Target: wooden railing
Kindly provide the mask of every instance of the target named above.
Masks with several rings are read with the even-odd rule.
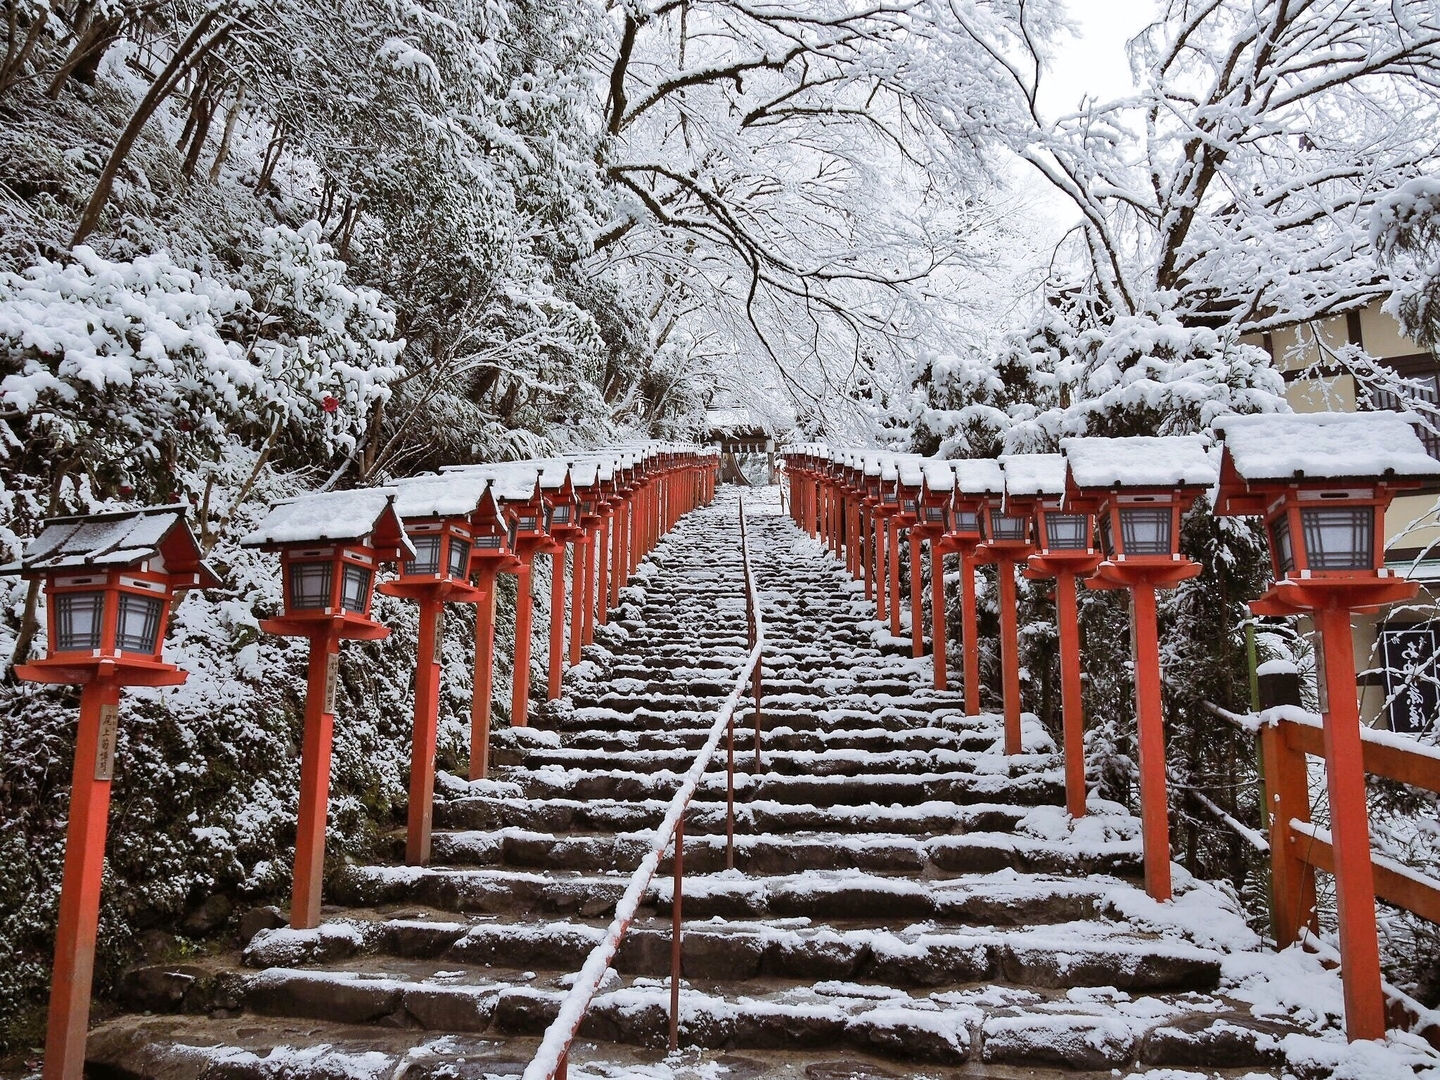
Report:
[[[569,1051],[572,1044],[669,846],[674,843],[670,990],[669,1047],[677,1049],[681,968],[683,881],[683,819],[723,738],[726,743],[727,792],[726,867],[734,868],[734,786],[735,760],[734,717],[748,687],[754,699],[756,776],[761,769],[761,666],[765,642],[764,623],[750,561],[743,498],[739,507],[742,561],[747,612],[749,652],[736,675],[730,694],[716,712],[706,740],[670,802],[664,819],[654,832],[648,852],[631,877],[604,938],[591,951],[523,1075],[523,1080],[566,1080]]]

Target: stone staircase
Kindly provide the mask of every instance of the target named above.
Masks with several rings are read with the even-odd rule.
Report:
[[[899,653],[841,570],[781,514],[773,492],[750,507],[750,543],[767,625],[761,768],[755,771],[752,712],[738,717],[734,870],[726,870],[723,747],[686,819],[681,1045],[687,1050],[663,1062],[668,1010],[670,867],[666,860],[572,1051],[570,1076],[851,1078],[905,1076],[1034,1077],[1203,1067],[1212,1076],[1283,1066],[1280,1041],[1291,1028],[1255,1018],[1220,989],[1235,912],[1222,893],[1184,878],[1176,904],[1156,905],[1140,889],[1139,821],[1099,800],[1079,823],[1064,814],[1061,763],[1047,734],[1027,717],[1023,756],[1004,757],[998,717],[964,715],[959,696],[927,690],[928,662]],[[540,711],[533,728],[500,733],[495,778],[473,783],[442,776],[431,867],[392,864],[346,867],[327,884],[325,922],[318,931],[259,930],[241,954],[132,970],[121,989],[133,1010],[91,1033],[91,1069],[98,1077],[516,1077],[604,926],[747,652],[735,494],[723,491],[715,505],[688,515],[643,566],[586,662],[567,676],[568,696]]]

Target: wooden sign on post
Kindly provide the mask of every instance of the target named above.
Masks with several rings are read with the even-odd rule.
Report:
[[[111,781],[113,777],[118,725],[118,705],[106,704],[100,707],[94,778],[98,781]]]

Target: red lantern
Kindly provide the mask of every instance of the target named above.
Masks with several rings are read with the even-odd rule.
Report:
[[[80,1077],[84,1062],[120,694],[123,686],[163,686],[184,683],[187,673],[161,659],[163,639],[175,592],[190,588],[211,588],[219,585],[186,522],[186,506],[163,506],[142,510],[49,519],[17,563],[0,570],[43,581],[47,605],[47,657],[16,665],[17,677],[30,682],[82,685],[45,1051],[45,1077]]]
[[[1086,798],[1083,739],[1084,727],[1076,581],[1094,570],[1102,558],[1094,546],[1094,528],[1092,515],[1062,505],[1066,478],[1065,460],[1061,454],[1005,455],[999,459],[1006,481],[1006,508],[1010,514],[1029,513],[1036,552],[1029,556],[1024,572],[1031,579],[1054,578],[1060,658],[1067,808],[1073,818],[1086,814]]]
[[[1161,681],[1154,591],[1199,574],[1201,568],[1179,553],[1181,516],[1201,493],[1215,483],[1218,473],[1209,451],[1209,440],[1200,436],[1071,439],[1062,440],[1061,449],[1068,466],[1064,510],[1095,512],[1103,559],[1086,585],[1101,588],[1127,587],[1131,595],[1141,798],[1147,892],[1158,901],[1171,898],[1171,883]]]
[[[1430,458],[1410,417],[1386,412],[1377,413],[1223,417],[1212,426],[1223,445],[1217,513],[1262,517],[1275,571],[1275,585],[1249,606],[1258,614],[1310,614],[1319,633],[1324,675],[1323,727],[1347,1034],[1352,1039],[1382,1038],[1386,1029],[1374,904],[1375,898],[1350,612],[1373,610],[1415,596],[1419,586],[1391,573],[1384,565],[1384,513],[1394,494],[1440,478],[1440,463]],[[1270,815],[1277,943],[1283,947],[1299,939],[1314,917],[1314,870],[1293,852],[1289,813]]]
[[[314,494],[277,504],[241,545],[280,552],[284,587],[284,615],[261,621],[261,629],[271,633],[309,638],[310,650],[291,926],[298,929],[316,927],[319,920],[333,725],[340,642],[347,639],[380,640],[390,632],[370,617],[374,579],[382,563],[414,554],[394,506],[395,489],[383,488]]]

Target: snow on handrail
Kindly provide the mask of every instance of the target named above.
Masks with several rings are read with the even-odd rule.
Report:
[[[717,712],[708,736],[670,803],[665,817],[653,834],[650,849],[633,874],[627,888],[616,907],[615,916],[601,941],[592,949],[560,1007],[558,1015],[546,1031],[534,1056],[523,1073],[522,1080],[553,1080],[568,1057],[568,1051],[638,909],[645,892],[656,873],[663,854],[673,841],[678,827],[729,724],[752,675],[761,659],[764,642],[763,622],[750,564],[742,497],[739,508],[742,559],[747,603],[754,617],[755,639],[747,658],[738,671],[730,693]]]

